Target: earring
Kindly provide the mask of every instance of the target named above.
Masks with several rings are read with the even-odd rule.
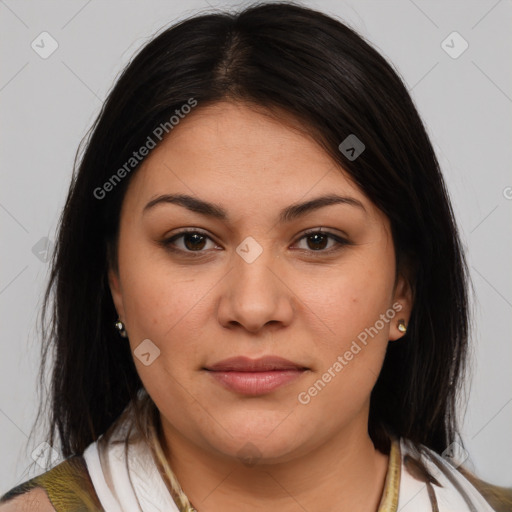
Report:
[[[124,324],[118,317],[118,319],[115,324],[115,328],[117,329],[120,336],[124,338],[128,337],[127,336],[127,335]]]
[[[405,322],[402,318],[401,320],[398,321],[398,330],[403,333],[406,333],[407,329]]]

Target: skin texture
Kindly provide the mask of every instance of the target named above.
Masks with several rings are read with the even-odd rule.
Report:
[[[387,470],[388,457],[375,449],[368,433],[369,396],[381,369],[388,341],[401,338],[397,319],[409,320],[412,303],[410,285],[401,276],[395,285],[395,255],[389,221],[312,138],[283,113],[280,120],[251,105],[222,101],[211,106],[197,106],[146,159],[131,181],[122,206],[118,251],[119,272],[109,271],[110,287],[119,317],[125,324],[132,352],[147,338],[161,353],[148,367],[133,357],[142,381],[160,411],[168,459],[188,497],[200,511],[318,510],[377,511]],[[267,354],[281,356],[310,369],[297,379],[262,396],[244,396],[221,387],[203,367],[239,354],[255,359]],[[398,302],[401,309],[306,405],[298,402],[298,394],[307,390],[349,349],[353,341]],[[229,221],[213,219],[174,204],[160,204],[143,213],[143,206],[160,194],[187,194],[222,206],[229,213]],[[358,198],[366,210],[345,204],[328,205],[287,223],[278,223],[278,213],[285,207],[331,193]],[[196,228],[208,237],[199,242],[183,236],[173,242],[178,254],[159,244],[185,228]],[[304,237],[305,230],[322,228],[351,242],[329,253],[337,244],[333,238],[316,241]],[[249,235],[263,250],[250,264],[235,251]]]

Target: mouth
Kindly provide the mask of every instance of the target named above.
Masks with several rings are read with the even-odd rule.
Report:
[[[203,368],[211,375],[213,379],[227,389],[240,394],[255,396],[267,394],[297,379],[306,372],[309,368],[285,359],[275,356],[267,356],[255,360],[245,357],[238,357],[227,359]]]

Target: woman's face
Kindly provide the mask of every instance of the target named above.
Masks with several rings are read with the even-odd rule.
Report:
[[[124,321],[139,375],[159,410],[166,439],[183,441],[211,454],[240,458],[257,458],[275,462],[288,460],[342,435],[367,436],[369,397],[381,369],[388,341],[403,336],[397,327],[398,319],[410,319],[410,289],[401,277],[395,286],[395,253],[388,219],[309,136],[241,104],[222,102],[205,108],[200,105],[171,131],[170,136],[151,152],[131,180],[122,206],[118,252],[119,273],[110,272],[110,286],[119,316]],[[226,363],[213,372],[215,363],[239,356],[253,361],[268,356],[282,357],[291,363],[257,368]],[[320,197],[335,195],[353,199],[314,207]],[[175,195],[191,196],[180,203],[168,200]]]

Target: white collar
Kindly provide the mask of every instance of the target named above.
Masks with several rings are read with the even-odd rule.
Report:
[[[107,512],[181,512],[175,503],[159,471],[150,448],[141,436],[137,434],[134,424],[128,418],[115,428],[107,442],[102,436],[86,448],[83,455],[94,487],[103,508]],[[130,443],[124,444],[128,433]]]

